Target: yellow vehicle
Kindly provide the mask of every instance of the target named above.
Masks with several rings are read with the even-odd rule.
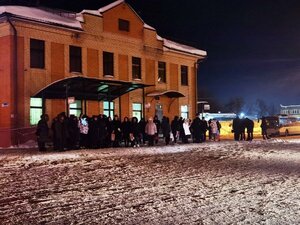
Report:
[[[279,115],[281,116],[271,116],[265,117],[267,125],[267,134],[273,136],[284,136],[300,134],[300,123],[299,118],[290,116]]]

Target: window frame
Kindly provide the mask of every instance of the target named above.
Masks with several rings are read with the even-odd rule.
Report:
[[[132,79],[135,80],[141,80],[141,75],[142,77],[141,70],[142,72],[141,58],[137,57],[134,57],[133,55],[132,60]],[[136,77],[135,72],[137,72],[137,76]]]
[[[119,18],[118,21],[118,27],[119,31],[123,31],[128,32],[130,31],[130,21],[128,20],[123,19]]]
[[[181,65],[181,85],[184,86],[188,86],[188,66],[184,65]]]
[[[45,41],[43,40],[36,39],[30,38],[30,68],[43,69],[45,69]]]
[[[82,107],[83,103],[82,105],[82,100],[75,100],[75,102],[70,104],[69,105],[69,115],[73,115],[72,114],[78,117],[79,117],[79,116],[82,112]],[[72,107],[72,105],[76,103],[76,105],[79,101],[80,103],[80,107]],[[80,112],[78,113],[71,113],[71,110],[78,111]]]
[[[114,76],[114,53],[105,51],[103,51],[103,76]]]
[[[29,123],[32,127],[33,126],[37,125],[39,120],[40,120],[40,116],[44,113],[44,102],[42,98],[37,98],[31,97],[30,100],[30,105],[29,120],[30,120]],[[32,118],[34,113],[33,112],[39,110],[41,110],[41,112],[38,118],[35,118],[37,121],[33,123],[33,118]],[[41,102],[40,106],[34,105],[32,105],[32,100],[35,99],[39,99]]]
[[[73,72],[82,73],[82,48],[78,46],[69,45],[69,68],[71,74]],[[78,50],[78,52],[75,51]]]
[[[138,102],[134,102],[133,104],[132,102],[132,117],[135,117],[133,116],[137,117],[138,121],[140,121],[143,116],[143,104]],[[134,105],[139,105],[140,107],[140,109],[134,109]],[[137,113],[141,115],[139,117],[134,115],[134,113]]]
[[[181,117],[185,119],[189,119],[189,105],[181,105],[180,109],[180,113]],[[185,108],[186,106],[186,111],[182,110],[184,106]],[[185,113],[186,117],[182,115],[184,115]]]
[[[158,61],[158,77],[159,83],[166,83],[166,62],[160,61]]]
[[[103,115],[106,115],[108,117],[110,116],[112,120],[114,118],[115,112],[115,103],[112,101],[103,101]],[[105,104],[107,104],[107,108],[106,109]],[[109,107],[108,103],[109,105],[110,103],[110,109]]]

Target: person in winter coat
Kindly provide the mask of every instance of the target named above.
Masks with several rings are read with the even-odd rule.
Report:
[[[94,115],[91,119],[89,123],[89,129],[88,133],[89,137],[89,144],[91,148],[95,149],[99,147],[98,142],[98,141],[100,130],[99,124],[98,117]]]
[[[140,147],[140,137],[141,135],[140,126],[139,126],[137,117],[133,117],[131,121],[130,132],[130,136],[131,146],[134,147]]]
[[[155,124],[157,128],[157,133],[156,133],[154,138],[155,140],[155,144],[157,144],[159,139],[159,133],[161,128],[161,124],[160,120],[159,120],[157,115],[155,115],[153,121]]]
[[[201,132],[201,141],[204,142],[206,141],[206,133],[208,129],[208,124],[206,120],[205,121],[204,116],[201,121],[201,129],[200,134]]]
[[[216,141],[220,141],[220,137],[219,133],[218,124],[216,119],[213,119],[210,124],[212,133],[212,138],[214,141],[218,140]]]
[[[265,117],[262,117],[261,128],[262,134],[264,141],[266,139],[270,139],[270,138],[267,133],[267,123]]]
[[[42,114],[39,121],[37,125],[37,128],[36,133],[39,150],[40,151],[45,151],[46,149],[45,144],[48,140],[49,136],[49,129],[48,125],[49,117],[47,114]]]
[[[130,138],[131,122],[130,122],[128,117],[124,117],[124,119],[121,125],[122,136],[125,144],[125,147],[129,147],[130,139]]]
[[[190,130],[190,126],[189,121],[190,123],[189,119],[185,119],[183,125],[183,129],[184,133],[182,139],[183,143],[189,143],[188,139],[190,138],[191,134]]]
[[[80,148],[87,148],[88,146],[88,136],[89,128],[88,117],[85,115],[80,115],[78,123],[78,125],[80,132]]]
[[[175,116],[171,123],[171,128],[174,140],[174,143],[177,143],[177,139],[179,136],[180,128],[179,117],[177,116]]]
[[[201,120],[197,114],[193,121],[190,128],[191,128],[192,133],[193,137],[193,141],[196,143],[200,143],[202,142],[201,137]]]
[[[98,145],[100,148],[104,148],[105,146],[105,138],[106,138],[108,134],[106,122],[106,119],[103,114],[100,114],[98,117],[99,130]]]
[[[165,139],[166,146],[167,145],[169,145],[170,141],[170,137],[171,127],[169,122],[169,118],[165,116],[163,116],[161,126],[162,132]]]
[[[139,128],[141,133],[141,137],[143,141],[144,146],[147,140],[147,133],[146,135],[145,130],[146,122],[144,118],[141,118],[141,119],[138,124],[139,124]]]
[[[249,119],[250,118],[245,118],[245,125],[247,129],[247,141],[252,141],[253,139],[253,134],[254,124],[253,120]]]
[[[120,147],[120,144],[122,136],[121,125],[121,121],[119,119],[118,115],[115,115],[113,120],[111,122],[112,137],[114,136],[113,141],[112,139],[113,145],[113,147]]]
[[[234,140],[238,141],[240,140],[241,130],[241,121],[239,117],[237,115],[236,118],[233,119],[232,130],[232,131],[234,134]]]
[[[68,145],[69,149],[78,149],[79,147],[79,141],[80,131],[78,125],[78,118],[74,115],[70,115],[69,121],[68,124],[69,142]]]
[[[153,119],[151,116],[148,120],[148,122],[145,127],[145,133],[147,134],[148,138],[148,144],[149,146],[153,146],[154,144],[154,139],[156,132],[157,134],[157,129],[156,125],[153,121]]]
[[[55,143],[57,144],[56,149],[57,150],[62,151],[66,149],[67,149],[67,141],[69,136],[68,131],[66,119],[66,117],[64,113],[62,113],[58,115],[58,119],[56,120],[54,125],[55,135]]]

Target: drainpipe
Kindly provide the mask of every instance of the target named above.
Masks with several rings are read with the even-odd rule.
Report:
[[[18,120],[18,78],[18,73],[17,69],[18,61],[17,51],[18,53],[17,43],[18,39],[17,35],[17,31],[10,19],[10,15],[7,15],[7,21],[10,25],[13,31],[13,55],[12,59],[13,61],[12,66],[13,66],[12,70],[13,76],[13,83],[12,85],[13,89],[14,103],[13,101],[14,107],[13,113],[11,116],[13,120],[13,128],[18,128],[19,125]]]

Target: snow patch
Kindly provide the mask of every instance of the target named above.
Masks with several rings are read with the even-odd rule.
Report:
[[[186,45],[181,44],[164,38],[163,40],[164,42],[164,46],[169,49],[176,50],[193,54],[203,56],[207,56],[207,52],[203,50],[197,49],[193,47]]]

